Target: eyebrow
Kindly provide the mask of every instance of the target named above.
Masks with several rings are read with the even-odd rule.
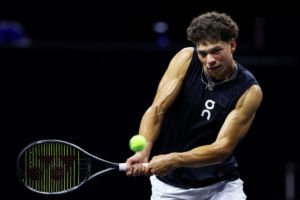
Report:
[[[214,53],[212,52],[214,52],[222,49],[223,48],[219,46],[215,46],[217,47],[214,47],[211,49],[207,51],[199,50],[196,51],[200,54]]]

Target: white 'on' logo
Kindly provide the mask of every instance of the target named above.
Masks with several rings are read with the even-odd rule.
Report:
[[[201,114],[201,115],[203,118],[205,114],[207,114],[206,119],[209,120],[211,116],[211,114],[210,109],[211,111],[214,107],[215,103],[215,101],[208,99],[210,100],[206,100],[205,104],[205,108],[207,108],[203,110]]]

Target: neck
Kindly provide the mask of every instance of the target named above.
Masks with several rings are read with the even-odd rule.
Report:
[[[203,69],[206,76],[212,81],[218,82],[221,81],[225,81],[229,79],[231,79],[232,76],[236,73],[237,67],[237,63],[233,60],[231,65],[227,67],[227,69],[223,72],[225,73],[223,73],[218,76],[211,74],[207,73],[207,70],[205,69]]]
[[[225,78],[222,80],[227,80],[232,78],[232,75],[233,77],[237,70],[237,65],[235,61],[233,61],[233,64],[229,67],[228,68],[226,71],[227,71],[225,74]]]
[[[215,86],[217,86],[230,81],[235,79],[237,75],[238,71],[237,65],[234,61],[234,64],[232,70],[230,71],[230,75],[226,78],[220,81],[216,82],[213,81],[206,73],[203,66],[202,70],[201,79],[204,84],[206,85],[206,89],[210,90],[208,91],[213,91]],[[206,81],[204,81],[203,76],[207,77],[206,78]]]

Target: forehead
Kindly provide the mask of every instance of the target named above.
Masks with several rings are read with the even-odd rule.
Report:
[[[229,44],[223,41],[202,41],[204,42],[199,42],[196,46],[197,50],[202,50],[204,51],[209,50],[215,48],[222,48],[226,46],[227,45]]]

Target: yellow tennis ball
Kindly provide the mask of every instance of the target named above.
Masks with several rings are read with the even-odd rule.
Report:
[[[132,151],[136,152],[141,151],[145,148],[146,144],[146,140],[144,136],[140,135],[136,135],[132,137],[129,142],[129,146]]]

